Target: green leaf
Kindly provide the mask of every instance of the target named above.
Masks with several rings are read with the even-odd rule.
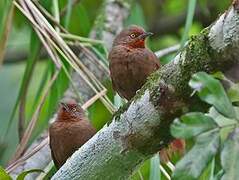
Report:
[[[123,105],[123,100],[117,93],[114,97],[114,105],[117,109],[121,108],[119,107]]]
[[[216,71],[218,72],[212,74],[213,77],[218,79],[221,80],[225,80],[226,78],[224,74],[220,71]]]
[[[24,180],[27,175],[31,173],[37,173],[35,172],[40,173],[44,173],[44,171],[40,169],[30,169],[32,170],[25,171],[19,174],[16,180]]]
[[[217,127],[217,125],[211,117],[207,116],[202,113],[198,112],[192,112],[194,113],[189,113],[185,115],[181,116],[180,121],[178,120],[180,119],[176,119],[171,126],[171,133],[174,137],[181,138],[186,138],[184,139],[190,138],[194,136],[198,135],[203,132],[213,129]]]
[[[161,175],[160,170],[160,162],[159,155],[158,153],[152,157],[150,161],[150,176],[149,180],[160,180]]]
[[[193,21],[194,14],[197,0],[192,0],[188,1],[187,19],[186,20],[185,28],[182,38],[180,45],[181,43],[181,47],[180,50],[183,47],[188,37],[189,31],[192,25]]]
[[[234,179],[238,179],[239,175],[239,136],[239,128],[237,128],[230,134],[224,144],[223,151],[222,149],[221,156],[221,165],[225,172],[222,178],[222,180]]]
[[[4,169],[0,166],[0,179],[3,180],[12,180],[12,179]]]
[[[213,180],[221,180],[222,175],[223,177],[224,172],[225,171],[221,170],[214,176]]]
[[[21,98],[27,98],[24,96],[26,96],[31,79],[31,76],[34,70],[39,54],[41,45],[39,40],[38,37],[34,31],[32,31],[31,36],[31,41],[29,49],[29,55],[26,66],[25,71],[23,77],[18,95],[14,106],[11,114],[10,119],[8,122],[8,126],[5,134],[7,134],[16,114],[17,108],[21,100]]]
[[[214,159],[216,158],[213,158],[213,159],[203,171],[198,179],[199,180],[213,180],[214,176],[215,161]]]
[[[223,87],[219,81],[211,76],[204,72],[200,72],[193,75],[189,83],[190,86],[197,91],[200,98],[204,101],[214,106],[217,110],[219,112],[225,116],[231,118],[236,118],[235,112],[231,103]]]
[[[195,145],[193,147],[176,165],[175,171],[173,173],[173,178],[171,179],[178,180],[194,180],[198,179],[198,178],[217,152],[219,145],[219,132],[214,130],[202,134],[197,137]]]
[[[235,84],[233,84],[228,91],[228,95],[231,101],[234,102],[239,102],[239,83]]]
[[[216,123],[221,127],[227,126],[235,124],[237,124],[237,121],[236,120],[227,118],[221,114],[213,107],[212,106],[209,110],[209,113],[207,115],[213,118]]]
[[[210,180],[213,180],[214,178],[215,164],[215,158],[213,158],[211,165],[210,178]]]

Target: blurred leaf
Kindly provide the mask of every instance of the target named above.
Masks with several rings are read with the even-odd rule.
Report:
[[[160,169],[160,162],[159,155],[158,153],[156,154],[151,158],[150,163],[150,176],[149,180],[160,180],[161,176]]]
[[[190,138],[206,131],[213,129],[217,127],[217,125],[211,117],[207,116],[202,113],[198,112],[192,112],[194,113],[189,113],[185,115],[181,116],[180,121],[179,119],[175,119],[175,120],[171,126],[171,133],[174,137],[181,138]]]
[[[44,173],[44,171],[40,169],[30,169],[32,170],[25,171],[19,174],[16,180],[24,180],[27,175],[31,173],[36,173],[36,172],[40,173]]]
[[[210,168],[211,166],[210,171],[211,169],[210,174],[210,180],[213,180],[214,178],[215,164],[215,158],[213,158],[212,162]]]
[[[174,170],[172,179],[178,180],[177,179],[182,180],[180,179],[190,180],[194,180],[198,179],[198,178],[204,169],[212,159],[213,157],[217,152],[219,145],[219,132],[217,131],[209,131],[198,136],[196,140],[195,144],[191,150],[176,164],[175,172]]]
[[[203,171],[198,179],[199,180],[214,180],[210,178],[214,178],[213,173],[214,173],[215,163],[214,159],[216,158],[213,158],[213,159]]]
[[[67,30],[69,26],[69,25],[72,12],[72,6],[73,0],[68,0],[67,4],[67,8],[66,15],[64,21],[64,26]]]
[[[221,127],[235,124],[237,123],[237,121],[233,119],[227,118],[221,114],[213,107],[212,106],[209,110],[209,113],[207,115],[213,118],[216,123]]]
[[[121,108],[119,107],[123,105],[123,101],[121,97],[117,94],[114,96],[114,105],[117,109]]]
[[[239,83],[235,84],[233,84],[228,91],[228,95],[231,101],[234,102],[239,102]]]
[[[209,111],[208,116],[212,117],[214,120],[218,125],[218,126],[222,127],[224,127],[220,129],[220,134],[221,142],[224,142],[226,138],[227,138],[229,133],[232,132],[232,128],[234,128],[234,126],[232,126],[237,124],[237,121],[236,120],[227,118],[219,113],[218,113],[214,107],[211,107]]]
[[[14,7],[12,1],[6,0],[4,0],[0,2],[0,8],[1,6],[0,15],[0,65],[2,64],[5,52],[5,49],[8,37],[9,36],[12,23],[12,20],[14,12]]]
[[[18,106],[20,102],[22,97],[24,94],[26,95],[30,79],[31,79],[31,74],[33,73],[34,67],[38,58],[37,58],[39,54],[40,48],[40,42],[36,34],[32,31],[31,37],[31,41],[29,49],[29,58],[28,58],[25,70],[21,84],[17,99],[12,112],[11,115],[6,132],[6,134],[7,134],[13,120]]]
[[[0,166],[0,179],[3,180],[12,180],[12,179],[4,169]]]
[[[89,16],[90,15],[88,11],[83,3],[80,3],[76,5],[72,12],[71,19],[71,21],[69,23],[69,31],[73,33],[74,34],[85,36],[88,36],[88,34],[90,31],[92,25]],[[81,23],[75,23],[77,22],[83,22]],[[77,17],[77,21],[76,19]],[[79,32],[80,30],[80,34]]]
[[[225,80],[226,78],[224,74],[220,71],[216,71],[218,72],[212,74],[213,77],[218,79],[221,80]]]
[[[224,172],[225,171],[221,170],[214,176],[213,180],[221,180],[222,176],[223,176]]]
[[[127,20],[126,23],[127,27],[128,26],[132,24],[135,24],[143,27],[146,28],[146,25],[144,16],[142,8],[139,3],[136,2],[132,7],[130,15]]]
[[[217,110],[217,111],[221,113],[225,116],[231,118],[236,118],[235,112],[230,101],[227,96],[226,92],[225,92],[223,87],[220,82],[204,72],[200,72],[193,75],[189,83],[189,84],[194,90],[198,91],[198,94],[201,99],[206,102],[214,106]]]
[[[191,26],[192,26],[193,18],[195,10],[197,0],[192,0],[188,1],[188,6],[187,15],[185,27],[181,42],[181,48],[182,48],[187,40]]]
[[[221,153],[221,160],[222,168],[223,168],[225,172],[222,178],[220,179],[225,180],[233,179],[231,180],[238,179],[239,175],[239,135],[239,128],[237,128],[229,135],[227,140],[225,141],[223,149]]]
[[[39,86],[35,95],[34,104],[32,109],[31,116],[34,112],[34,111],[36,108],[41,95],[41,91],[42,93],[45,86],[46,81],[47,82],[49,74],[49,66],[46,66],[42,75]],[[53,62],[49,61],[48,60],[48,64]]]

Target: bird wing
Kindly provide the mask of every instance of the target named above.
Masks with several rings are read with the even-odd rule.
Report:
[[[131,60],[129,64],[129,71],[133,72],[132,73],[131,80],[131,87],[135,87],[133,89],[137,90],[136,91],[142,87],[142,86],[146,81],[149,75],[158,69],[159,69],[160,65],[158,60],[154,53],[151,51],[145,48],[146,49],[139,49],[131,54]]]
[[[58,161],[57,160],[56,156],[54,152],[54,149],[57,145],[56,141],[55,143],[55,138],[53,137],[52,136],[50,132],[50,143],[49,143],[51,151],[52,159],[57,169],[61,168],[60,167],[60,162]]]

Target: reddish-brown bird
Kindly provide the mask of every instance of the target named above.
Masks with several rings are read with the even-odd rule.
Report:
[[[140,89],[146,81],[148,76],[155,71],[161,67],[159,61],[153,52],[145,47],[145,39],[153,33],[147,32],[142,28],[138,26],[133,25],[121,31],[114,40],[112,49],[109,54],[109,65],[113,88],[120,96],[129,100],[136,94],[136,91]],[[170,144],[170,150],[163,149],[161,152],[161,158],[165,161],[167,161],[170,154],[175,151],[183,151],[184,147],[184,141],[177,139]]]
[[[61,103],[60,107],[58,112],[56,122],[52,123],[49,129],[50,143],[52,158],[56,167],[59,169],[73,153],[77,150],[94,135],[96,131],[90,123],[86,116],[85,117],[84,111],[75,101],[71,100],[66,103]]]
[[[145,32],[143,28],[133,25],[121,31],[114,40],[112,49],[109,54],[109,58],[110,64],[109,62],[110,73],[114,90],[117,91],[120,96],[129,100],[136,94],[136,91],[140,89],[146,81],[146,80],[149,75],[160,67],[159,61],[155,55],[152,51],[145,47],[145,39],[149,36],[153,34],[149,32]]]

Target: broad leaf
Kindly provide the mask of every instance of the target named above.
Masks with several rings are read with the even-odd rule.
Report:
[[[180,121],[178,120],[180,119],[176,119],[171,126],[171,133],[174,137],[181,138],[190,138],[199,134],[206,131],[213,129],[217,127],[217,125],[211,117],[207,116],[202,113],[198,112],[192,112],[194,113],[189,113],[185,115],[181,116]]]
[[[4,169],[0,166],[0,179],[3,180],[12,180],[12,179]]]
[[[159,155],[158,153],[152,157],[150,161],[150,176],[149,180],[160,180],[161,175],[160,172],[160,162]]]
[[[196,180],[201,174],[204,169],[212,159],[217,152],[219,145],[219,132],[214,130],[202,134],[197,137],[196,142],[192,149],[176,164],[176,168],[174,172],[173,173],[173,179],[177,180]]]
[[[213,118],[214,120],[220,127],[227,126],[239,123],[237,121],[233,119],[227,118],[221,114],[213,107],[212,107],[209,109],[209,113],[207,115]],[[234,108],[235,110],[235,107]]]
[[[223,168],[225,172],[222,178],[222,180],[234,179],[238,179],[239,175],[239,128],[237,128],[236,130],[229,135],[227,140],[225,141],[223,149],[221,153],[221,160],[222,168]]]
[[[16,180],[24,180],[27,175],[31,173],[37,173],[35,172],[39,173],[43,173],[44,171],[40,169],[30,169],[32,170],[25,171],[19,174]]]
[[[214,106],[217,110],[219,112],[225,116],[230,118],[234,118],[236,117],[235,112],[229,99],[223,87],[220,82],[204,72],[200,72],[193,75],[191,81],[190,79],[189,85],[198,92],[199,97],[204,101]]]

